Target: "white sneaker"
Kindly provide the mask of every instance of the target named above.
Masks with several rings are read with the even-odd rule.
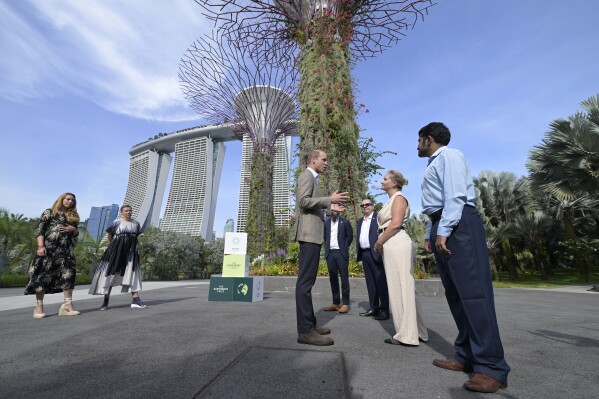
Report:
[[[131,304],[131,308],[147,308],[148,306],[143,303],[139,297],[135,298],[134,298]]]

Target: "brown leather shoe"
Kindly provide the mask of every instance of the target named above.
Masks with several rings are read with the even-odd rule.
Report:
[[[297,342],[301,344],[306,344],[310,345],[323,346],[333,345],[334,343],[333,339],[329,337],[325,337],[320,335],[317,331],[313,331],[306,334],[298,334]]]
[[[502,388],[503,388],[503,384],[499,381],[493,378],[483,374],[479,373],[475,373],[468,381],[463,384],[464,388],[473,391],[485,393],[493,393]]]
[[[331,329],[330,328],[317,325],[315,327],[316,332],[320,335],[327,335],[331,333]]]
[[[454,371],[467,372],[472,370],[466,367],[454,359],[434,359],[433,361],[433,365],[442,368]]]
[[[325,307],[321,310],[326,311],[337,311],[339,309],[339,305],[332,304],[332,305]]]
[[[348,313],[350,309],[350,307],[346,305],[342,305],[337,309],[338,313],[343,314]]]

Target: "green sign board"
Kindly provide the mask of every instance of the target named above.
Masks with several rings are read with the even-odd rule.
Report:
[[[212,276],[210,280],[209,296],[208,299],[210,301],[233,301],[234,287],[234,278],[218,277]]]
[[[260,301],[263,300],[264,282],[264,277],[235,277],[233,285],[233,301],[250,302]]]

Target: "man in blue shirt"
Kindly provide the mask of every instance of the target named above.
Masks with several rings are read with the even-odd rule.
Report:
[[[425,249],[434,253],[446,294],[447,300],[458,329],[458,335],[454,344],[456,352],[452,359],[434,359],[433,364],[439,367],[455,371],[474,371],[473,375],[464,385],[465,389],[481,392],[495,392],[500,388],[507,386],[507,376],[510,370],[506,362],[497,324],[487,245],[483,223],[475,208],[476,201],[473,181],[463,154],[457,150],[446,147],[452,137],[449,130],[443,123],[433,122],[419,130],[418,156],[429,158],[422,185],[422,211],[430,218],[425,237]]]

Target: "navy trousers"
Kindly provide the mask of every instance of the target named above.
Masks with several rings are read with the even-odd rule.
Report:
[[[386,276],[383,263],[375,261],[372,255],[372,250],[362,252],[362,260],[369,299],[369,307],[374,311],[382,310],[389,313],[389,297]]]
[[[295,294],[296,298],[296,306],[297,328],[299,334],[303,334],[311,332],[315,330],[316,323],[316,319],[314,314],[311,294],[311,290],[316,280],[320,256],[321,244],[317,244],[300,241],[298,278],[296,284]]]
[[[431,232],[431,243],[439,269],[448,304],[458,329],[458,335],[453,345],[456,351],[455,360],[467,367],[472,367],[474,371],[491,377],[506,385],[510,368],[504,358],[504,352],[499,333],[495,309],[489,258],[483,223],[475,208],[469,206],[465,206],[460,220],[447,241],[447,246],[451,253],[449,257],[441,256],[437,253],[434,245],[437,234],[438,222],[433,224]]]
[[[340,250],[336,249],[330,249],[327,259],[327,263],[331,287],[333,304],[340,305],[342,300],[342,304],[349,306],[350,304],[350,288],[349,281],[348,260],[343,257]],[[339,277],[341,278],[341,294],[340,296]]]

